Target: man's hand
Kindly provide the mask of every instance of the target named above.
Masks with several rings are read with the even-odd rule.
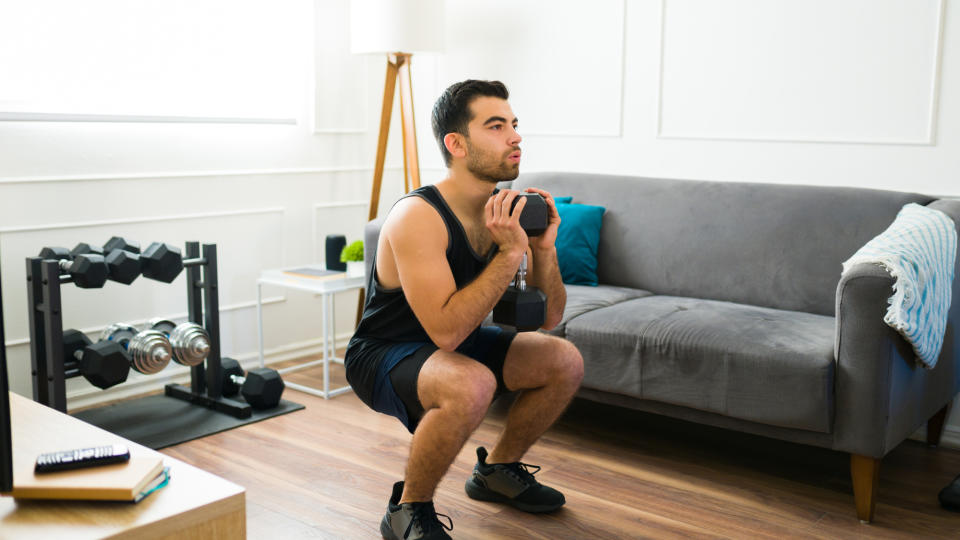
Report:
[[[554,201],[550,193],[541,189],[528,187],[524,190],[529,193],[535,193],[541,195],[547,204],[548,208],[548,225],[545,231],[541,235],[529,238],[529,245],[534,252],[554,249],[559,225],[561,221],[559,214]]]
[[[511,204],[520,192],[514,190],[504,189],[493,196],[487,201],[484,211],[486,219],[485,225],[490,232],[493,240],[499,247],[500,252],[513,252],[518,256],[524,252],[529,241],[526,233],[519,223],[519,217],[526,202],[525,198],[519,200],[511,215]]]

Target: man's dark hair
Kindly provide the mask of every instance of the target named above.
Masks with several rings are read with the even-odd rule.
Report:
[[[509,93],[505,85],[499,81],[466,80],[454,84],[448,87],[437,100],[432,110],[432,127],[434,135],[440,147],[445,163],[449,167],[452,160],[452,156],[445,146],[443,140],[446,134],[453,132],[468,136],[468,125],[472,118],[469,106],[476,97],[497,97],[505,100],[509,99]]]

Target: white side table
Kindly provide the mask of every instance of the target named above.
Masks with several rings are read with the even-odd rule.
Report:
[[[349,277],[345,274],[315,277],[286,273],[294,268],[283,269],[263,270],[257,281],[257,311],[260,367],[264,366],[262,299],[262,288],[264,284],[305,291],[321,295],[322,305],[323,345],[323,359],[278,370],[281,374],[323,364],[323,390],[285,381],[286,386],[327,399],[351,390],[349,385],[331,390],[329,386],[329,364],[334,361],[343,365],[343,359],[335,357],[334,314],[334,293],[366,287],[364,276]],[[308,265],[296,267],[298,269],[308,268],[323,271],[325,267]]]

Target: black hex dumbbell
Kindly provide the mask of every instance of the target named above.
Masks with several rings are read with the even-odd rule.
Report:
[[[521,193],[514,198],[511,205],[511,214],[521,198],[525,198],[526,202],[519,218],[519,223],[528,236],[540,236],[546,229],[549,222],[549,208],[546,202],[540,194],[536,193]],[[500,189],[495,189],[492,195],[498,193]]]
[[[248,371],[245,377],[239,362],[234,359],[226,357],[221,359],[221,378],[223,395],[228,397],[234,395],[239,391],[249,405],[257,409],[265,409],[274,407],[279,404],[285,385],[279,373],[275,370],[267,368],[254,368]]]
[[[113,236],[104,245],[105,260],[110,268],[110,279],[125,284],[131,284],[141,274],[140,244],[124,237]]]
[[[527,261],[527,254],[524,253],[522,261],[514,280],[493,309],[493,321],[497,323],[515,327],[519,331],[531,331],[536,330],[544,325],[546,314],[546,295],[538,288],[526,285]]]
[[[180,273],[184,267],[184,262],[180,250],[176,247],[169,244],[158,242],[152,242],[144,251],[141,257],[143,275],[148,278],[167,283],[171,283]]]
[[[111,342],[104,342],[92,343],[90,339],[79,330],[69,329],[64,332],[62,341],[64,349],[64,374],[66,378],[82,376],[93,385],[103,389],[122,383],[127,379],[130,367],[129,358],[124,350],[119,344]]]
[[[40,258],[58,261],[61,274],[65,279],[71,281],[80,288],[102,288],[108,277],[109,270],[102,255],[92,254],[83,254],[73,257],[66,248],[58,247],[44,247],[39,254]]]

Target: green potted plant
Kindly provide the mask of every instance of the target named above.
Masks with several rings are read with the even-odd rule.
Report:
[[[365,275],[364,261],[364,248],[362,240],[356,240],[343,248],[340,257],[340,261],[347,263],[347,273],[348,277],[359,277]]]

